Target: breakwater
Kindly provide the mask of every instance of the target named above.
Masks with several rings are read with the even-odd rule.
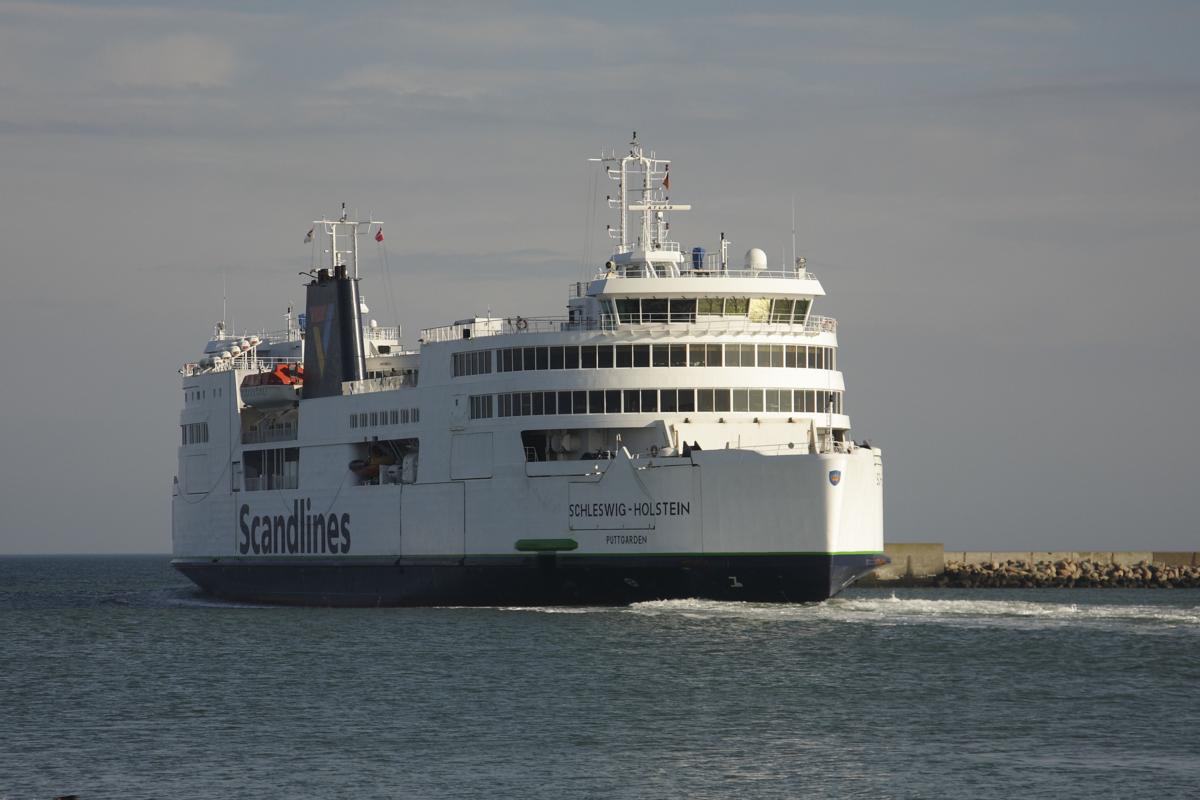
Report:
[[[936,577],[932,585],[954,588],[1040,588],[1045,587],[1076,588],[1200,588],[1200,566],[1163,564],[1144,561],[1134,564],[1105,563],[1088,560],[1064,559],[1052,562],[1031,562],[1023,560],[991,561],[976,563],[951,561],[946,564],[942,575]]]
[[[860,581],[861,586],[905,585],[956,588],[1038,588],[1042,587],[1081,588],[1200,588],[1200,553],[1153,551],[1040,551],[998,552],[946,551],[941,543],[891,543],[884,550],[893,562]]]

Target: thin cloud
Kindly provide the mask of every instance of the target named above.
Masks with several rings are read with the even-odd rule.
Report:
[[[107,46],[100,56],[101,66],[110,81],[121,86],[176,89],[225,87],[231,83],[237,70],[237,59],[232,45],[212,37],[192,34],[166,36],[147,41],[128,41]]]
[[[445,70],[412,69],[398,68],[385,65],[372,65],[349,71],[337,80],[329,83],[324,88],[335,93],[350,90],[383,92],[403,97],[416,97],[458,100],[473,100],[488,93],[481,75]]]
[[[982,18],[976,21],[976,26],[982,30],[1027,35],[1057,35],[1072,34],[1078,31],[1079,27],[1075,21],[1067,16],[1055,14],[1034,14],[1023,16],[991,16]]]

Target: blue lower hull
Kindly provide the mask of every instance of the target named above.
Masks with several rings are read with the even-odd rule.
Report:
[[[693,598],[762,602],[809,602],[827,599],[887,560],[882,554],[828,554],[705,556],[619,556],[607,557],[542,554],[423,563],[419,561],[376,559],[347,562],[280,560],[176,559],[173,565],[208,593],[216,597],[242,601],[311,606],[578,605],[619,605],[652,600]]]

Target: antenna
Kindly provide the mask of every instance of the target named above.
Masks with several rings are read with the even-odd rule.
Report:
[[[793,193],[791,198],[792,222],[791,230],[792,244],[792,262],[793,266],[797,263],[796,258],[796,226],[795,219],[796,215],[795,206],[795,194]]]
[[[222,310],[221,327],[223,332],[226,328],[227,310],[227,288],[226,284],[227,270],[224,266],[222,269]]]

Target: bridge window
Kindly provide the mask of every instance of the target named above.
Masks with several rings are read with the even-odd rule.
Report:
[[[637,324],[641,322],[641,318],[640,301],[636,298],[632,299],[623,298],[616,300],[616,307],[620,322],[624,324]]]
[[[777,298],[772,301],[770,316],[770,322],[778,322],[787,323],[792,321],[792,317],[795,306],[795,299],[790,299]]]
[[[689,299],[681,298],[674,298],[669,301],[670,303],[669,322],[681,323],[694,322],[696,315],[697,300],[693,298]]]
[[[669,304],[667,299],[641,299],[641,318],[643,323],[661,323],[669,321]]]
[[[750,298],[726,298],[724,305],[724,316],[746,316],[749,310]]]

